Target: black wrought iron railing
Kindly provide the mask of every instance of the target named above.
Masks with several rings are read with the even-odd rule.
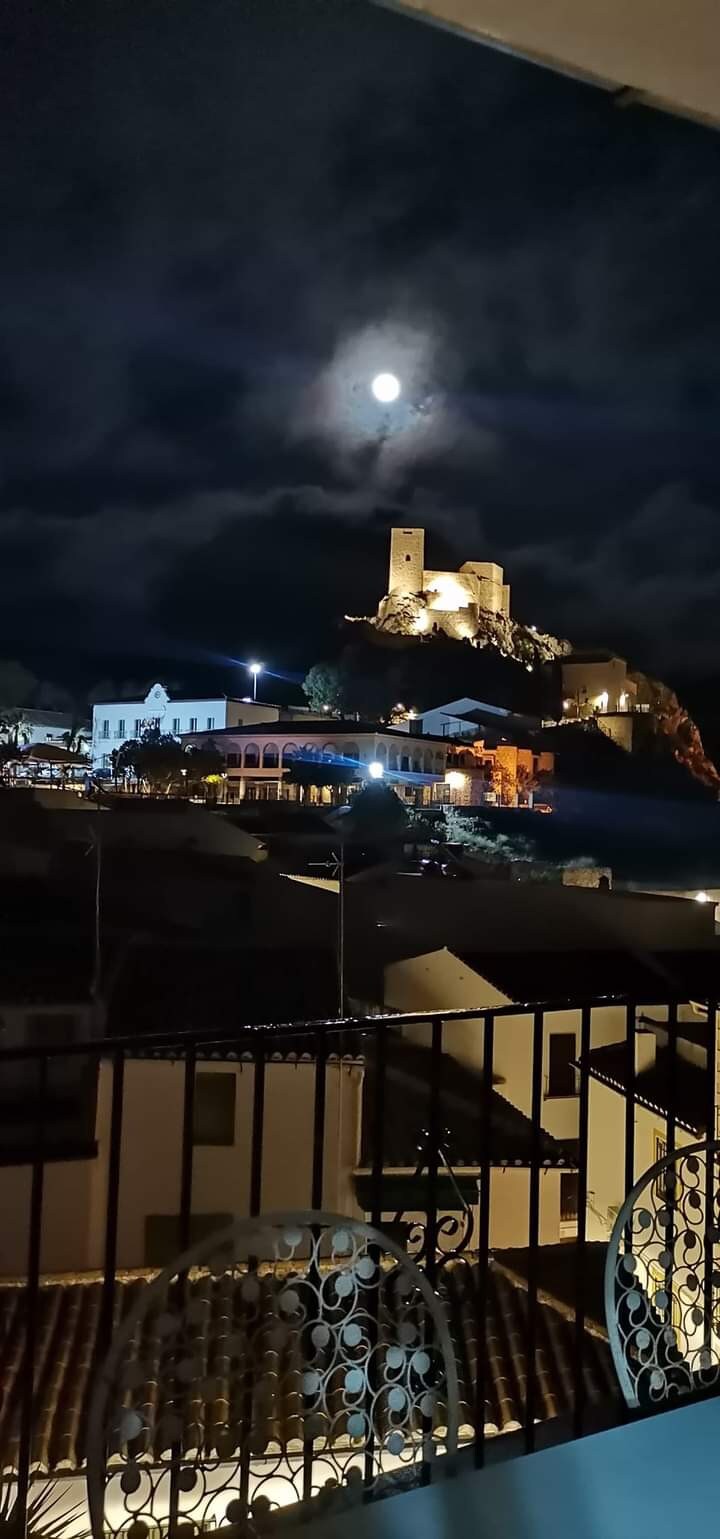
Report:
[[[106,1468],[122,1465],[122,1499],[97,1519],[104,1531],[121,1532],[140,1522],[168,1533],[259,1519],[257,1512],[316,1497],[325,1487],[437,1478],[457,1446],[482,1467],[493,1435],[528,1452],[555,1436],[579,1436],[621,1414],[602,1310],[603,1255],[619,1208],[655,1154],[646,1139],[661,1138],[665,1151],[716,1131],[715,1001],[695,1010],[677,998],[637,999],[609,995],[512,1006],[170,1033],[7,1049],[0,1053],[0,1213],[0,1457],[19,1534],[41,1481],[69,1482],[87,1472],[96,1398],[102,1390]],[[549,1106],[544,1090],[552,1031],[577,1034],[577,1096]],[[152,1468],[167,1476],[167,1493],[146,1510],[136,1495]],[[437,1367],[438,1307],[454,1361]],[[152,1430],[132,1400],[154,1405]],[[362,1295],[371,1275],[383,1282],[372,1298]],[[175,1356],[157,1344],[178,1336]],[[117,1356],[119,1330],[128,1350]]]

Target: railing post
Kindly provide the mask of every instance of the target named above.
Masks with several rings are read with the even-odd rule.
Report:
[[[261,1211],[265,1092],[266,1085],[265,1076],[266,1065],[264,1047],[256,1050],[254,1064],[253,1105],[251,1140],[251,1160],[249,1202],[249,1215],[256,1218]],[[241,1438],[240,1461],[240,1498],[243,1512],[247,1515],[250,1499],[250,1470],[251,1456],[249,1435]],[[253,1363],[249,1361],[245,1367],[243,1375],[242,1410],[243,1425],[247,1428],[251,1426],[254,1383]],[[248,1272],[257,1271],[258,1257],[252,1254],[248,1259]]]
[[[626,1005],[626,1085],[625,1108],[625,1126],[624,1197],[627,1197],[634,1184],[635,1154],[635,1090],[636,1068],[635,1062],[636,1040],[636,1007],[634,1003]],[[631,1249],[631,1234],[627,1233],[625,1238],[627,1247]]]
[[[438,1183],[439,1149],[441,1138],[441,1091],[443,1068],[443,1019],[433,1018],[431,1027],[430,1084],[428,1130],[428,1163],[426,1231],[426,1271],[430,1282],[434,1285],[437,1267],[438,1205]]]
[[[253,1218],[259,1214],[261,1207],[265,1096],[265,1076],[266,1072],[265,1051],[259,1047],[255,1055],[254,1070],[252,1132],[251,1134],[251,1163],[249,1201],[249,1213]]]
[[[327,1039],[322,1028],[315,1035],[316,1056],[311,1187],[311,1208],[317,1210],[322,1207],[323,1193],[327,1074]],[[304,1431],[303,1438],[303,1501],[309,1501],[312,1495],[313,1438]],[[317,1230],[313,1230],[313,1237],[317,1238]],[[313,1278],[312,1267],[309,1276]]]
[[[478,1248],[475,1326],[476,1332],[475,1457],[476,1467],[483,1467],[485,1460],[485,1411],[487,1376],[487,1321],[492,1154],[492,1127],[494,1036],[495,1017],[491,1011],[484,1016],[480,1144],[480,1180],[478,1198]]]
[[[115,1280],[117,1261],[119,1206],[124,1089],[125,1057],[122,1048],[114,1055],[112,1063],[112,1084],[107,1196],[103,1275],[101,1309],[98,1336],[98,1367],[110,1349],[114,1320]]]
[[[383,1021],[374,1030],[374,1067],[372,1133],[372,1174],[370,1223],[376,1230],[382,1227],[383,1207],[384,1150],[387,1027]],[[375,1441],[372,1425],[371,1409],[378,1384],[377,1345],[378,1341],[378,1312],[380,1301],[380,1288],[373,1290],[373,1300],[368,1312],[368,1373],[365,1403],[368,1431],[365,1450],[364,1467],[365,1497],[369,1498],[375,1474]],[[370,1252],[377,1266],[381,1258],[376,1247]]]
[[[531,1162],[529,1186],[529,1237],[528,1260],[527,1376],[525,1430],[525,1452],[532,1452],[535,1444],[536,1354],[537,1332],[537,1270],[539,1237],[542,1076],[544,1026],[544,1010],[535,1010],[533,1017],[531,1112]]]
[[[585,1330],[586,1308],[585,1275],[587,1222],[589,1123],[589,1055],[591,1044],[591,1006],[583,1006],[581,1014],[579,1111],[578,1124],[578,1226],[576,1250],[574,1385],[573,1429],[575,1438],[582,1436],[585,1401]]]
[[[189,1247],[191,1232],[192,1189],[193,1170],[196,1049],[194,1042],[187,1046],[185,1056],[180,1182],[179,1223],[178,1248],[182,1252]],[[176,1539],[178,1520],[180,1486],[179,1481],[183,1450],[181,1441],[172,1446],[168,1531],[169,1539]],[[179,1289],[184,1295],[187,1279],[186,1274],[182,1273],[178,1279]]]
[[[27,1282],[25,1298],[25,1343],[22,1372],[22,1397],[18,1459],[17,1497],[14,1515],[16,1537],[23,1539],[27,1532],[28,1502],[35,1402],[35,1375],[40,1295],[40,1273],[45,1157],[45,1126],[48,1068],[48,1056],[44,1055],[40,1058],[35,1138],[31,1182]]]
[[[706,1158],[704,1224],[704,1288],[703,1293],[704,1333],[704,1348],[707,1354],[712,1354],[712,1337],[714,1321],[714,1299],[713,1276],[715,1269],[714,1253],[715,1215],[715,1184],[716,1154],[709,1149]],[[716,1015],[718,1006],[716,1000],[708,1000],[707,1007],[708,1033],[707,1038],[706,1089],[706,1137],[709,1144],[716,1139]]]

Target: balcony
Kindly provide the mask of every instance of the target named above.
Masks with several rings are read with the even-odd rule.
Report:
[[[617,998],[411,1015],[119,1038],[1,1054],[4,1084],[20,1086],[14,1116],[18,1145],[0,1154],[0,1387],[0,1445],[7,1503],[20,1529],[37,1504],[52,1500],[59,1533],[127,1534],[129,1539],[222,1527],[250,1535],[295,1518],[317,1522],[375,1497],[429,1487],[454,1490],[519,1454],[554,1448],[627,1421],[605,1318],[603,1279],[610,1231],[637,1176],[645,1171],[644,1117],[659,1122],[668,1151],[691,1141],[678,1055],[683,1051],[683,1001]],[[577,1022],[577,1134],[563,1142],[545,1126],[545,1029],[562,1011]],[[715,1126],[715,1005],[708,1003],[705,1028],[694,1015],[694,1117]],[[497,1069],[503,1037],[527,1028],[527,1094],[509,1088]],[[75,1143],[63,1109],[65,1142],[58,1141],[57,1089],[68,1070],[84,1091]],[[613,1089],[594,1025],[613,1009],[625,1079]],[[647,1107],[639,1015],[657,1022],[662,1051],[652,1064],[654,1102]],[[447,1049],[460,1022],[476,1033],[481,1069],[459,1063]],[[576,1235],[568,1244],[567,1178],[576,1194]],[[614,1094],[619,1118],[608,1131],[608,1104]],[[689,1375],[685,1399],[703,1392]]]

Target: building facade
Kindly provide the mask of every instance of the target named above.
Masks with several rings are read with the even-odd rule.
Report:
[[[638,703],[638,683],[629,675],[626,661],[608,652],[573,653],[562,665],[563,720],[570,721],[594,719],[601,730],[627,752],[632,752],[636,712],[648,712],[649,706]]]
[[[402,798],[422,805],[431,801],[435,789],[444,785],[450,745],[445,740],[411,736],[404,730],[363,723],[313,719],[309,716],[293,721],[266,721],[249,724],[240,723],[218,731],[184,733],[181,740],[189,746],[213,744],[225,757],[227,800],[232,802],[246,799],[290,800],[332,803],[342,802],[369,779],[385,780]]]
[[[153,685],[144,699],[100,702],[93,706],[92,727],[92,761],[94,770],[110,770],[112,762],[111,755],[127,741],[140,737],[144,731],[152,728],[179,738],[188,733],[206,733],[236,725],[261,721],[277,721],[280,716],[280,707],[221,695],[195,698],[174,698],[160,682]]]

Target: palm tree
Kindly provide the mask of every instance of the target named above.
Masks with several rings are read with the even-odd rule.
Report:
[[[72,1508],[63,1510],[63,1495],[49,1484],[30,1494],[27,1504],[25,1531],[29,1539],[62,1539],[69,1526],[80,1539],[90,1539],[90,1532],[84,1517],[85,1510],[83,1501],[78,1501]],[[24,1529],[19,1519],[23,1516],[17,1510],[17,1492],[15,1486],[8,1483],[0,1487],[0,1539],[6,1536],[16,1536]]]
[[[22,708],[4,709],[0,717],[0,733],[4,742],[11,748],[17,751],[28,743],[32,735],[32,726],[24,717]]]
[[[61,740],[63,747],[69,749],[70,753],[84,753],[88,745],[88,733],[87,728],[82,721],[73,721],[67,732],[63,732]]]

